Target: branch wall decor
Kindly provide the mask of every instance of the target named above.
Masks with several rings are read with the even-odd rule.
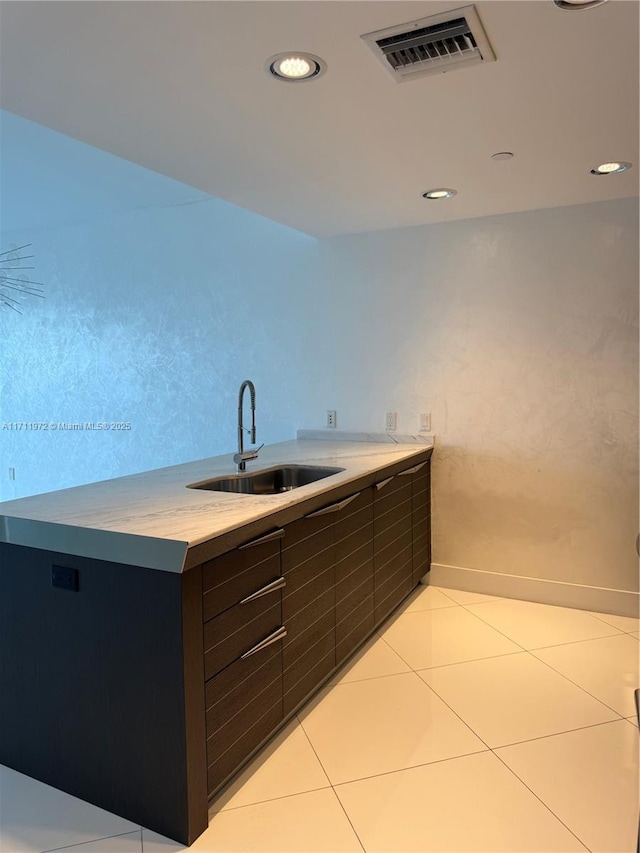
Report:
[[[29,276],[20,271],[36,269],[34,266],[24,265],[23,262],[34,258],[34,254],[23,254],[24,250],[29,250],[33,244],[29,243],[21,246],[12,246],[7,250],[0,253],[0,304],[4,308],[11,309],[19,314],[23,313],[21,309],[27,297],[45,298],[44,287],[42,283],[32,281]]]

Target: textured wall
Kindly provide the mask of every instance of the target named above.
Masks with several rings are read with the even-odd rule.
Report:
[[[256,383],[258,440],[270,442],[291,438],[297,426],[296,392],[302,378],[301,335],[292,319],[303,315],[301,281],[309,276],[307,259],[316,242],[299,233],[213,198],[205,202],[119,213],[81,226],[2,235],[0,245],[32,241],[36,267],[33,276],[46,284],[46,300],[28,300],[21,315],[0,309],[0,421],[45,423],[131,422],[129,431],[0,430],[0,499],[10,499],[235,450],[238,387],[245,377]],[[8,466],[16,468],[16,481],[8,481]]]
[[[324,426],[325,408],[337,408],[339,428],[382,430],[386,410],[398,411],[398,431],[417,431],[419,412],[431,412],[437,447],[434,459],[434,562],[471,568],[623,589],[638,589],[638,564],[634,546],[638,525],[638,201],[624,200],[327,240],[323,242],[323,285],[314,292],[312,309],[320,324],[308,362],[316,368],[306,406],[310,426]]]
[[[230,451],[235,447],[236,389],[246,376],[257,382],[259,441],[273,442],[293,437],[296,428],[324,426],[326,408],[337,408],[339,428],[381,431],[386,410],[398,411],[398,431],[416,431],[419,412],[430,411],[438,443],[434,459],[434,562],[620,589],[638,589],[634,542],[638,527],[638,214],[633,199],[326,240],[321,243],[217,200],[203,203],[135,211],[77,227],[2,237],[33,239],[39,280],[47,282],[47,301],[30,304],[22,317],[0,310],[0,420],[46,422],[131,421],[129,432],[0,432],[2,500]],[[6,479],[9,465],[18,471],[15,484]]]

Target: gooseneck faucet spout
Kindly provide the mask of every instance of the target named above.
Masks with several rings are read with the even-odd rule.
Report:
[[[251,434],[251,443],[255,445],[256,439],[255,410],[256,406],[256,396],[254,384],[249,380],[244,380],[241,385],[239,390],[238,405],[238,452],[234,455],[233,459],[237,466],[237,471],[241,472],[245,470],[247,460],[256,459],[260,450],[263,445],[256,449],[248,451],[244,451],[244,433],[245,429],[243,423],[243,403],[244,393],[247,388],[249,388],[252,420],[251,429],[246,431]]]

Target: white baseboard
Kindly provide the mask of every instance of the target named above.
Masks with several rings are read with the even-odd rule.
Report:
[[[518,576],[475,569],[432,563],[430,572],[423,578],[423,582],[437,586],[517,599],[638,618],[640,606],[640,593],[633,591],[604,588],[545,579]]]

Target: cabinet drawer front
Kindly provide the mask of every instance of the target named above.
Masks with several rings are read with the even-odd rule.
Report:
[[[249,547],[237,548],[203,565],[203,616],[205,622],[223,612],[254,592],[280,576],[280,539],[272,539]]]
[[[223,783],[278,725],[283,720],[282,677],[282,655],[281,642],[257,656],[236,662],[207,683],[207,699],[215,702],[207,711],[207,747],[208,789],[210,794]]]
[[[208,751],[210,755],[222,751],[237,740],[245,729],[261,716],[261,712],[272,706],[282,695],[282,641],[249,658],[237,660],[217,675],[207,681],[205,690]]]
[[[237,605],[206,623],[204,627],[205,679],[210,678],[248,651],[282,625],[281,591],[276,592],[243,605]]]

